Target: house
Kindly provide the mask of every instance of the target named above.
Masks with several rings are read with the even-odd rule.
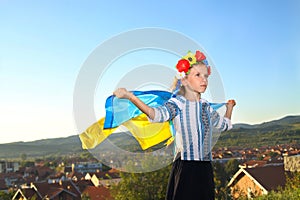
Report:
[[[47,199],[52,200],[57,200],[61,199],[68,200],[80,200],[81,198],[81,193],[79,190],[72,181],[66,181],[62,182],[57,183],[40,182],[36,183],[32,183],[28,186],[25,186],[17,190],[17,191],[13,197],[12,200],[23,200],[35,198],[37,200]]]
[[[79,172],[71,171],[73,172],[68,173],[67,171],[66,176],[66,178],[69,179],[73,180],[75,182],[80,181],[78,180],[84,179],[84,174]]]
[[[248,161],[247,161],[239,165],[240,168],[248,168],[261,167],[267,164],[267,161],[261,160],[250,160]]]
[[[49,193],[44,196],[41,194],[34,188],[28,188],[24,189],[18,189],[14,196],[13,196],[12,200],[28,200],[32,199],[41,200],[47,199],[52,200],[58,200],[62,199],[67,200],[72,200],[76,198],[76,195],[69,192],[61,188],[52,188],[50,192],[50,190],[47,192]]]
[[[82,163],[80,164],[72,164],[71,169],[72,167],[72,171],[80,172],[83,173],[87,173],[102,171],[103,164],[101,163]]]
[[[1,160],[0,163],[0,173],[3,173],[14,172],[18,171],[20,166],[19,162],[13,162],[5,161]]]
[[[110,193],[109,189],[103,186],[96,187],[92,186],[87,186],[82,193],[82,196],[86,196],[90,198],[90,200],[111,200],[113,199]]]
[[[94,186],[98,187],[99,186],[110,186],[119,183],[121,179],[119,173],[119,171],[115,169],[110,169],[109,171],[103,172],[104,171],[92,173],[87,173],[84,179],[87,180],[91,180]]]
[[[22,175],[15,172],[10,172],[8,173],[0,174],[0,179],[4,179],[6,184],[6,186],[11,187],[16,186],[14,185],[18,185],[18,184],[23,182],[23,178]]]
[[[264,165],[263,167],[245,168],[240,168],[238,172],[234,175],[228,184],[228,186],[231,190],[231,194],[234,200],[242,196],[246,197],[251,198],[255,196],[258,196],[266,194],[274,189],[276,191],[280,187],[284,187],[286,182],[286,173],[284,170],[284,164],[277,164],[275,165]]]
[[[50,175],[48,179],[48,183],[53,183],[63,181],[67,180],[66,179],[65,174],[61,172],[58,173],[53,175]]]
[[[81,179],[83,180],[80,180],[76,182],[76,185],[81,192],[85,191],[84,190],[87,186],[91,186],[96,187],[91,180],[87,180]]]
[[[32,167],[28,167],[25,169],[24,176],[25,177],[33,175],[37,177],[38,180],[45,180],[46,178],[54,173],[54,170],[46,166],[34,166]]]

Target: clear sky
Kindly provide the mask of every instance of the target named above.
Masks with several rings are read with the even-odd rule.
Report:
[[[288,115],[300,115],[300,109],[299,99],[300,91],[300,2],[296,0],[251,0],[163,1],[156,0],[148,1],[138,1],[134,0],[124,1],[30,1],[20,1],[0,0],[0,7],[0,143],[19,141],[29,141],[46,138],[64,137],[78,134],[73,115],[73,95],[76,79],[83,64],[92,51],[103,42],[114,36],[127,31],[148,27],[155,27],[177,31],[191,38],[203,46],[212,58],[221,76],[225,90],[226,98],[233,98],[238,102],[233,114],[233,123],[242,123],[255,124],[281,118]],[[95,108],[95,113],[100,116],[104,107],[103,102],[99,101]],[[115,89],[108,83],[102,86],[110,93]],[[155,56],[148,56],[147,60],[156,60]],[[174,60],[166,64],[173,65],[178,61]]]

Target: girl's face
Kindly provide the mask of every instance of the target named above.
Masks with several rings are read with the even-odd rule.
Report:
[[[190,69],[190,73],[185,77],[183,81],[183,85],[186,86],[187,90],[188,91],[192,92],[201,93],[205,92],[206,89],[208,85],[208,71],[207,67],[203,64],[198,64],[200,65],[195,65]]]

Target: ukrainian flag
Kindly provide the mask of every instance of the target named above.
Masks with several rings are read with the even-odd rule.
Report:
[[[147,116],[140,111],[133,103],[126,99],[120,99],[112,95],[106,99],[105,110],[106,108],[106,115],[98,121],[87,128],[84,132],[79,135],[83,149],[90,149],[94,148],[106,139],[110,135],[115,132],[121,125],[127,128],[138,142],[143,150],[145,150],[162,142],[167,140],[167,145],[173,141],[174,135],[172,122],[154,123],[149,123]],[[143,101],[146,104],[152,107],[156,107],[162,105],[174,95],[168,91],[153,90],[151,91],[133,91],[133,94]],[[217,109],[225,104],[223,103],[219,104],[210,104],[215,109]]]

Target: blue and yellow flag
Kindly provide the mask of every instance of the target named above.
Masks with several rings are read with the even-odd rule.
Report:
[[[172,122],[154,123],[149,122],[147,116],[140,111],[133,103],[126,99],[120,99],[112,95],[106,99],[105,110],[106,108],[106,115],[98,121],[87,128],[85,132],[81,133],[79,136],[82,143],[82,149],[90,149],[94,148],[106,139],[108,136],[117,131],[118,127],[123,126],[127,128],[138,142],[143,150],[145,150],[162,142],[167,140],[167,145],[173,141],[174,135]],[[156,107],[162,105],[172,97],[172,93],[165,91],[154,90],[152,91],[133,91],[133,94],[143,101],[146,104],[152,107]],[[211,105],[214,109],[218,109],[226,103],[212,103]]]

